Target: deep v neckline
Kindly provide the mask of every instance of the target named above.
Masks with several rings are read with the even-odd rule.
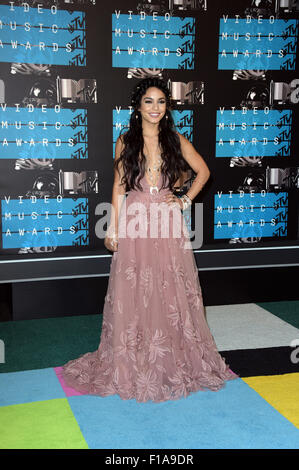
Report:
[[[152,185],[152,184],[148,182],[146,174],[146,172],[145,170],[144,178],[149,187],[154,187],[159,185],[160,181],[162,175],[161,172],[160,172],[158,180],[156,183],[156,185]]]
[[[159,174],[158,180],[156,182],[154,186],[150,181],[149,183],[149,180],[147,178],[147,172],[145,167],[145,177],[146,181],[150,187],[157,187],[159,185],[161,174],[162,163],[162,159],[160,155],[159,157],[161,159],[161,163],[159,169],[160,169]]]
[[[159,183],[162,176],[162,175],[161,171],[159,172],[159,176],[158,181],[157,181],[155,186],[150,183],[147,178],[147,172],[145,167],[144,169],[144,177],[143,177],[148,185],[149,187],[153,187],[158,186]],[[162,167],[162,163],[160,166],[160,170],[161,170],[161,169]],[[140,159],[139,162],[140,164]],[[160,157],[161,159],[161,156]]]

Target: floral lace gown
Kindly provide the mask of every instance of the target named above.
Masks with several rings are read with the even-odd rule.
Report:
[[[237,377],[229,368],[219,353],[206,321],[202,296],[195,260],[183,215],[178,206],[169,211],[169,217],[151,215],[150,208],[156,206],[150,203],[161,203],[163,198],[171,190],[162,188],[162,174],[158,183],[159,192],[150,193],[150,187],[145,176],[140,180],[143,190],[132,190],[128,192],[120,211],[118,251],[113,252],[110,269],[110,274],[103,312],[102,328],[99,347],[96,351],[89,352],[63,365],[62,373],[65,383],[69,386],[81,392],[104,397],[116,394],[123,399],[135,399],[139,402],[175,400],[201,390],[218,390],[223,387],[226,381]],[[172,227],[173,220],[181,222],[180,238]],[[120,234],[131,234],[132,220],[137,233],[143,231],[141,236],[124,236]],[[153,220],[155,220],[158,232],[150,232],[150,223],[154,227]],[[142,216],[136,225],[136,209]],[[169,230],[165,230],[165,220],[169,220]],[[131,203],[137,203],[133,212]],[[170,208],[167,204],[161,205]]]

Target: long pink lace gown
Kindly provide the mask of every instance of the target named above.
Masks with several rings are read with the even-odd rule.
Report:
[[[133,236],[119,237],[118,251],[113,253],[111,261],[110,274],[103,312],[103,318],[100,342],[98,349],[69,362],[63,367],[62,374],[66,384],[79,391],[94,395],[105,396],[117,394],[123,399],[135,399],[139,402],[153,401],[158,402],[186,397],[192,392],[209,389],[216,391],[223,387],[226,381],[237,377],[229,368],[219,353],[205,318],[202,294],[193,251],[185,246],[191,243],[187,232],[182,228],[180,238],[173,234],[172,223],[175,214],[179,217],[182,227],[186,227],[183,215],[177,206],[173,211],[169,211],[169,230],[166,237],[161,236],[162,227],[166,218],[155,217],[158,224],[158,237],[143,236],[138,238]],[[132,211],[131,203],[141,203],[145,210],[139,224],[134,223],[136,230],[149,228],[146,234],[150,234],[150,203],[161,203],[163,197],[171,191],[166,188],[152,194],[145,175],[140,182],[144,191],[136,190],[129,191],[120,211],[119,231],[127,229],[128,234],[133,218],[136,222],[136,209]],[[162,174],[157,187],[162,187]],[[143,212],[139,204],[139,215]]]

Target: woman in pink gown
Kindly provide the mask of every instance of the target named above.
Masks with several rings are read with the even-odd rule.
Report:
[[[171,98],[166,84],[158,78],[143,79],[135,88],[132,97],[133,108],[128,133],[118,138],[115,155],[115,177],[112,195],[112,206],[114,210],[105,239],[105,246],[113,252],[108,286],[104,304],[101,337],[98,349],[68,362],[63,368],[63,377],[67,385],[84,393],[102,396],[118,395],[123,399],[135,399],[139,402],[175,400],[199,391],[221,389],[226,381],[237,377],[229,368],[219,353],[206,321],[201,288],[193,252],[182,212],[196,196],[208,180],[210,172],[205,162],[188,140],[175,131],[170,108]],[[184,199],[173,195],[173,188],[187,164],[198,174]]]

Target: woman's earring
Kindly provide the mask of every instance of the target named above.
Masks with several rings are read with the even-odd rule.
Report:
[[[168,115],[166,115],[166,120],[168,120]]]

